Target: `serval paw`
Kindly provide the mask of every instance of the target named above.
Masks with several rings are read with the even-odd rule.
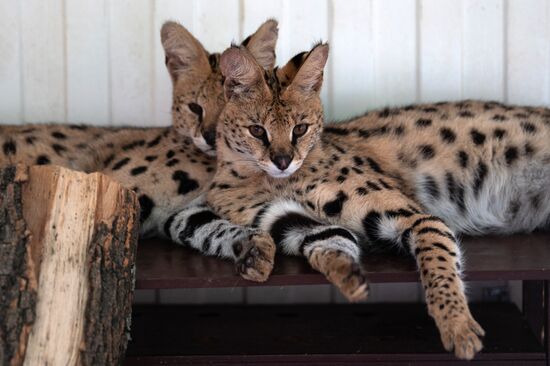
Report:
[[[365,273],[358,262],[353,257],[338,250],[320,250],[314,253],[313,251],[310,261],[314,268],[315,268],[325,275],[330,282],[334,284],[349,301],[354,302],[365,300],[368,295],[368,284]]]
[[[342,275],[341,279],[337,285],[344,296],[351,302],[355,302],[365,300],[368,295],[368,283],[364,272],[358,263],[353,262],[340,269],[340,274]]]
[[[473,318],[470,314],[457,314],[452,318],[444,321],[440,327],[441,337],[444,346],[447,351],[451,351],[454,349],[455,356],[461,359],[471,360],[483,347],[481,339],[485,334],[484,330],[482,328]]]
[[[252,233],[244,240],[236,243],[232,246],[237,257],[235,261],[237,273],[241,275],[245,279],[257,282],[263,282],[267,280],[273,269],[276,247],[270,235],[263,232],[257,231]]]

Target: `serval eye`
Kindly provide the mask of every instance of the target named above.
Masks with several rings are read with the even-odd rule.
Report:
[[[189,103],[188,107],[193,113],[200,117],[202,117],[203,113],[203,109],[199,104],[195,103]]]
[[[308,125],[306,124],[299,124],[295,126],[293,130],[293,133],[295,137],[300,137],[304,135],[307,131],[308,129]]]
[[[266,131],[265,130],[262,126],[258,125],[253,125],[249,127],[249,130],[252,135],[253,136],[259,139],[261,139],[266,135]]]

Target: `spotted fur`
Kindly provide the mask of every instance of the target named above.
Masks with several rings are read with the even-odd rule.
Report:
[[[510,233],[548,227],[550,214],[550,110],[542,108],[514,107],[492,102],[469,101],[410,106],[371,112],[354,120],[326,126],[322,135],[323,122],[319,91],[328,51],[327,45],[319,45],[301,58],[302,66],[289,68],[294,74],[283,79],[261,73],[247,50],[235,47],[224,52],[219,63],[226,78],[226,94],[230,98],[220,117],[218,129],[218,170],[208,193],[208,201],[218,213],[236,223],[246,225],[259,222],[274,199],[301,206],[315,222],[351,231],[372,246],[392,247],[412,255],[417,262],[429,312],[438,326],[444,346],[461,358],[470,359],[482,348],[480,337],[485,333],[470,314],[461,277],[462,257],[457,234]],[[294,213],[282,211],[262,227],[281,246],[280,231],[275,229],[280,221],[291,228],[301,221]],[[315,268],[326,274],[343,267],[337,260],[317,261]],[[289,237],[297,242],[316,232],[313,224],[300,226],[299,233]],[[337,245],[339,236],[334,231],[324,246]],[[357,261],[343,266],[350,275],[356,273]],[[346,278],[327,276],[340,289]],[[306,134],[295,135],[296,127],[303,124],[308,126]],[[282,154],[290,157],[288,164],[278,164],[276,157]],[[363,283],[358,282],[355,289],[359,291]],[[354,293],[348,287],[344,293]]]
[[[200,201],[201,193],[208,187],[216,167],[215,160],[212,156],[217,118],[225,103],[218,54],[208,54],[199,42],[182,26],[173,22],[167,22],[162,27],[161,38],[173,87],[172,126],[164,128],[107,128],[77,125],[38,124],[18,126],[0,126],[0,166],[21,163],[29,165],[45,165],[52,164],[86,172],[102,172],[137,192],[141,208],[141,236],[166,235],[178,243],[195,248],[208,255],[215,255],[235,260],[242,275],[246,278],[264,281],[267,275],[257,274],[257,265],[247,266],[247,259],[262,251],[262,237],[252,230],[231,225],[206,209]],[[274,50],[277,37],[277,23],[269,19],[248,39],[247,46],[267,70],[273,68],[275,59]],[[238,245],[243,249],[238,253],[234,250]]]

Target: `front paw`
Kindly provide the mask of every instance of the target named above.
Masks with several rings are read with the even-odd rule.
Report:
[[[257,282],[263,282],[267,280],[273,269],[276,247],[270,235],[266,233],[257,231],[250,234],[246,239],[233,244],[233,249],[236,256],[235,260],[237,273],[241,275],[245,279]]]
[[[310,262],[314,268],[318,270],[325,275],[330,282],[335,285],[346,298],[351,302],[355,302],[365,300],[368,295],[368,283],[364,272],[360,265],[353,257],[338,250],[328,250],[318,249],[313,251],[310,258]]]
[[[351,259],[352,262],[348,262],[344,265],[337,269],[337,273],[334,283],[345,297],[351,302],[355,302],[365,300],[368,296],[368,283],[363,270],[360,265],[356,263]]]
[[[447,351],[452,351],[454,348],[454,352],[457,358],[471,360],[483,347],[481,339],[485,334],[484,330],[482,328],[473,318],[470,314],[454,314],[451,319],[445,320],[441,323],[440,329],[441,337],[444,346]]]

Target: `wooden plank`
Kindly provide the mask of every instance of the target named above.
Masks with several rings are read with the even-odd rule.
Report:
[[[18,0],[9,0],[7,1],[0,1],[0,56],[0,81],[0,123],[8,123],[13,124],[22,122],[22,106],[21,82],[20,61],[21,63],[20,32],[20,12]]]
[[[331,44],[330,57],[332,64],[333,86],[332,91],[333,103],[332,118],[339,119],[352,117],[376,106],[375,99],[374,53],[373,1],[354,0],[346,2],[347,6],[333,6],[333,22],[330,40]]]
[[[74,123],[88,123],[96,125],[110,125],[110,113],[109,82],[109,26],[108,7],[106,2],[99,2],[95,0],[82,0],[77,2],[67,0],[65,15],[67,47],[66,55],[67,79],[67,119]]]
[[[331,295],[332,286],[328,285],[312,285],[308,286],[294,286],[272,287],[256,287],[246,288],[246,304],[311,304],[315,303],[324,304],[331,302]]]
[[[473,0],[464,0],[463,43],[462,98],[504,101],[504,67],[505,63],[504,34],[504,0],[487,0],[483,1]]]
[[[462,1],[450,0],[421,0],[419,12],[420,28],[419,40],[420,44],[419,64],[420,76],[420,102],[434,102],[446,100],[456,100],[461,98],[462,44]]]
[[[416,93],[417,89],[416,34],[417,17],[416,0],[401,0],[389,2],[377,0],[373,2],[374,53],[374,83],[375,97],[374,102],[376,107],[401,105],[414,103],[417,97]]]
[[[163,48],[160,39],[160,30],[164,22],[168,20],[173,20],[180,23],[193,33],[193,14],[195,1],[191,0],[187,1],[171,0],[158,0],[153,2],[154,10],[154,23],[152,31],[153,47],[153,61],[154,65],[153,70],[154,86],[154,110],[153,114],[154,118],[154,125],[159,126],[171,125],[172,86],[168,72],[165,65],[165,57]]]
[[[156,290],[135,290],[134,293],[133,300],[133,304],[155,304],[156,298]]]
[[[311,268],[303,258],[283,256],[278,256],[273,272],[267,282],[259,283],[244,280],[235,273],[234,263],[203,255],[159,240],[147,240],[140,243],[136,288],[140,289],[197,288],[249,286],[270,286],[326,284],[325,278]],[[547,245],[550,239],[550,233],[542,232],[533,234],[521,234],[503,237],[491,237],[465,238],[462,244],[466,257],[465,275],[467,280],[479,281],[484,280],[517,280],[550,279],[550,247]],[[363,262],[369,281],[373,283],[402,282],[418,282],[419,278],[414,261],[410,257],[390,254],[374,254],[366,257]],[[187,262],[186,266],[180,265]]]
[[[371,283],[369,286],[369,294],[366,303],[416,303],[424,301],[422,286],[418,283]],[[350,302],[337,289],[333,287],[334,291],[334,302],[346,304]]]
[[[154,102],[152,88],[153,53],[152,48],[152,2],[148,0],[119,0],[109,2],[110,10],[110,60],[112,125],[149,126],[153,124],[153,108]]]
[[[64,5],[63,0],[29,0],[20,2],[21,11],[22,72],[23,78],[23,103],[24,107],[23,122],[40,122],[49,121],[62,122],[66,121],[65,53],[64,16]]]
[[[507,27],[508,31],[507,38],[507,56],[508,60],[507,71],[507,101],[515,104],[550,105],[550,3],[545,0],[509,0],[507,14]]]

